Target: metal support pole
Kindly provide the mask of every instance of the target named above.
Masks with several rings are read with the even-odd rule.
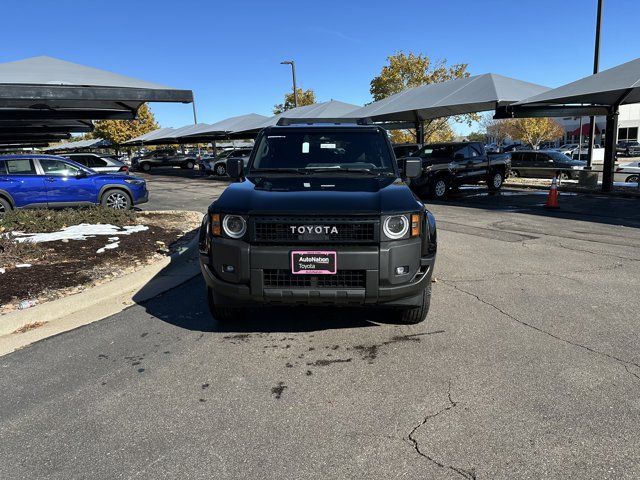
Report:
[[[415,125],[416,127],[416,143],[420,145],[424,144],[424,123],[422,120],[418,120]]]
[[[192,102],[193,115],[194,125],[197,125],[197,113],[196,108],[195,97]],[[201,151],[199,143],[198,145],[198,160],[200,160],[201,156]]]
[[[294,107],[298,107],[297,89],[296,80],[295,61],[291,60],[287,61],[283,61],[279,63],[287,65],[285,64],[291,65],[292,71],[293,88],[294,102]]]
[[[292,74],[293,82],[294,102],[295,107],[298,107],[297,86],[296,83],[296,79],[295,62],[291,60]]]
[[[609,192],[612,190],[613,182],[613,171],[615,163],[618,126],[618,105],[614,105],[606,117],[605,144],[602,187],[602,192]]]
[[[598,0],[598,8],[597,15],[595,39],[594,62],[593,72],[594,74],[598,73],[599,67],[599,58],[600,42],[601,24],[604,0]],[[595,139],[595,116],[590,116],[590,127],[588,151],[587,168],[591,170],[594,143]]]
[[[581,155],[582,146],[583,134],[582,129],[583,131],[583,118],[584,117],[580,116],[579,127],[579,133],[578,152],[578,159],[580,159]]]

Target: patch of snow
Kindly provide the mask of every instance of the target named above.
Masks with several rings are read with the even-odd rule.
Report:
[[[6,269],[4,268],[0,268],[0,274],[2,274],[6,273]]]
[[[29,268],[33,265],[26,263],[22,264],[16,264],[15,267],[18,268]]]
[[[119,241],[119,237],[109,237],[107,240],[110,242],[115,242]]]
[[[96,251],[96,253],[100,254],[106,252],[104,251],[114,249],[119,247],[119,242],[115,241],[117,242],[110,243],[101,248]]]
[[[40,243],[63,240],[83,240],[97,236],[110,236],[109,240],[116,237],[113,235],[130,235],[130,234],[148,230],[148,227],[144,225],[126,226],[122,229],[116,226],[108,224],[80,224],[64,228],[57,232],[28,234],[17,232],[12,234],[17,242]]]

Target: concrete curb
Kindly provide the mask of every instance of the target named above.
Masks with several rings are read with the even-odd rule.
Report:
[[[0,356],[4,355],[37,341],[102,319],[120,312],[133,304],[145,301],[169,290],[191,279],[200,273],[197,247],[198,239],[197,235],[179,251],[153,264],[104,284],[89,289],[80,293],[39,305],[26,310],[12,312],[0,317]],[[13,333],[18,329],[37,322],[44,322],[43,326],[21,333]]]
[[[559,185],[558,192],[578,193],[601,196],[628,198],[640,198],[640,190],[636,191],[621,191],[603,192],[599,190],[595,190],[577,186],[564,184],[565,185]],[[549,190],[550,185],[519,183],[511,183],[505,182],[504,187],[509,188],[527,190]]]

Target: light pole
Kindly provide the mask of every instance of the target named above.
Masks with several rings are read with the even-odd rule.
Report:
[[[598,6],[596,27],[595,40],[594,61],[593,72],[594,74],[598,73],[599,67],[600,34],[601,32],[601,22],[603,10],[603,0],[598,0]],[[592,160],[595,132],[595,116],[590,116],[590,127],[588,151],[587,168],[590,169],[592,165]],[[617,134],[617,132],[612,132],[606,131],[605,135]]]
[[[298,105],[297,93],[296,80],[295,63],[292,59],[288,61],[282,61],[281,64],[290,65],[291,65],[292,71],[293,86],[294,102],[294,106],[297,107]]]

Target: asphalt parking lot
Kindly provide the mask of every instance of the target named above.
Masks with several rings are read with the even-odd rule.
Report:
[[[640,277],[640,213],[637,199],[562,194],[558,212],[543,209],[545,191],[509,190],[490,196],[483,188],[464,189],[448,202],[430,205],[439,223],[439,250],[431,311],[426,322],[412,327],[374,321],[366,311],[309,309],[251,311],[249,320],[231,327],[215,323],[207,312],[202,279],[198,277],[168,293],[99,322],[38,343],[0,359],[0,451],[2,478],[149,478],[330,478],[529,479],[552,478],[615,479],[640,477],[640,395],[640,336],[638,332]],[[143,208],[203,210],[226,185],[219,180],[186,178],[194,172],[148,175],[152,199]]]

